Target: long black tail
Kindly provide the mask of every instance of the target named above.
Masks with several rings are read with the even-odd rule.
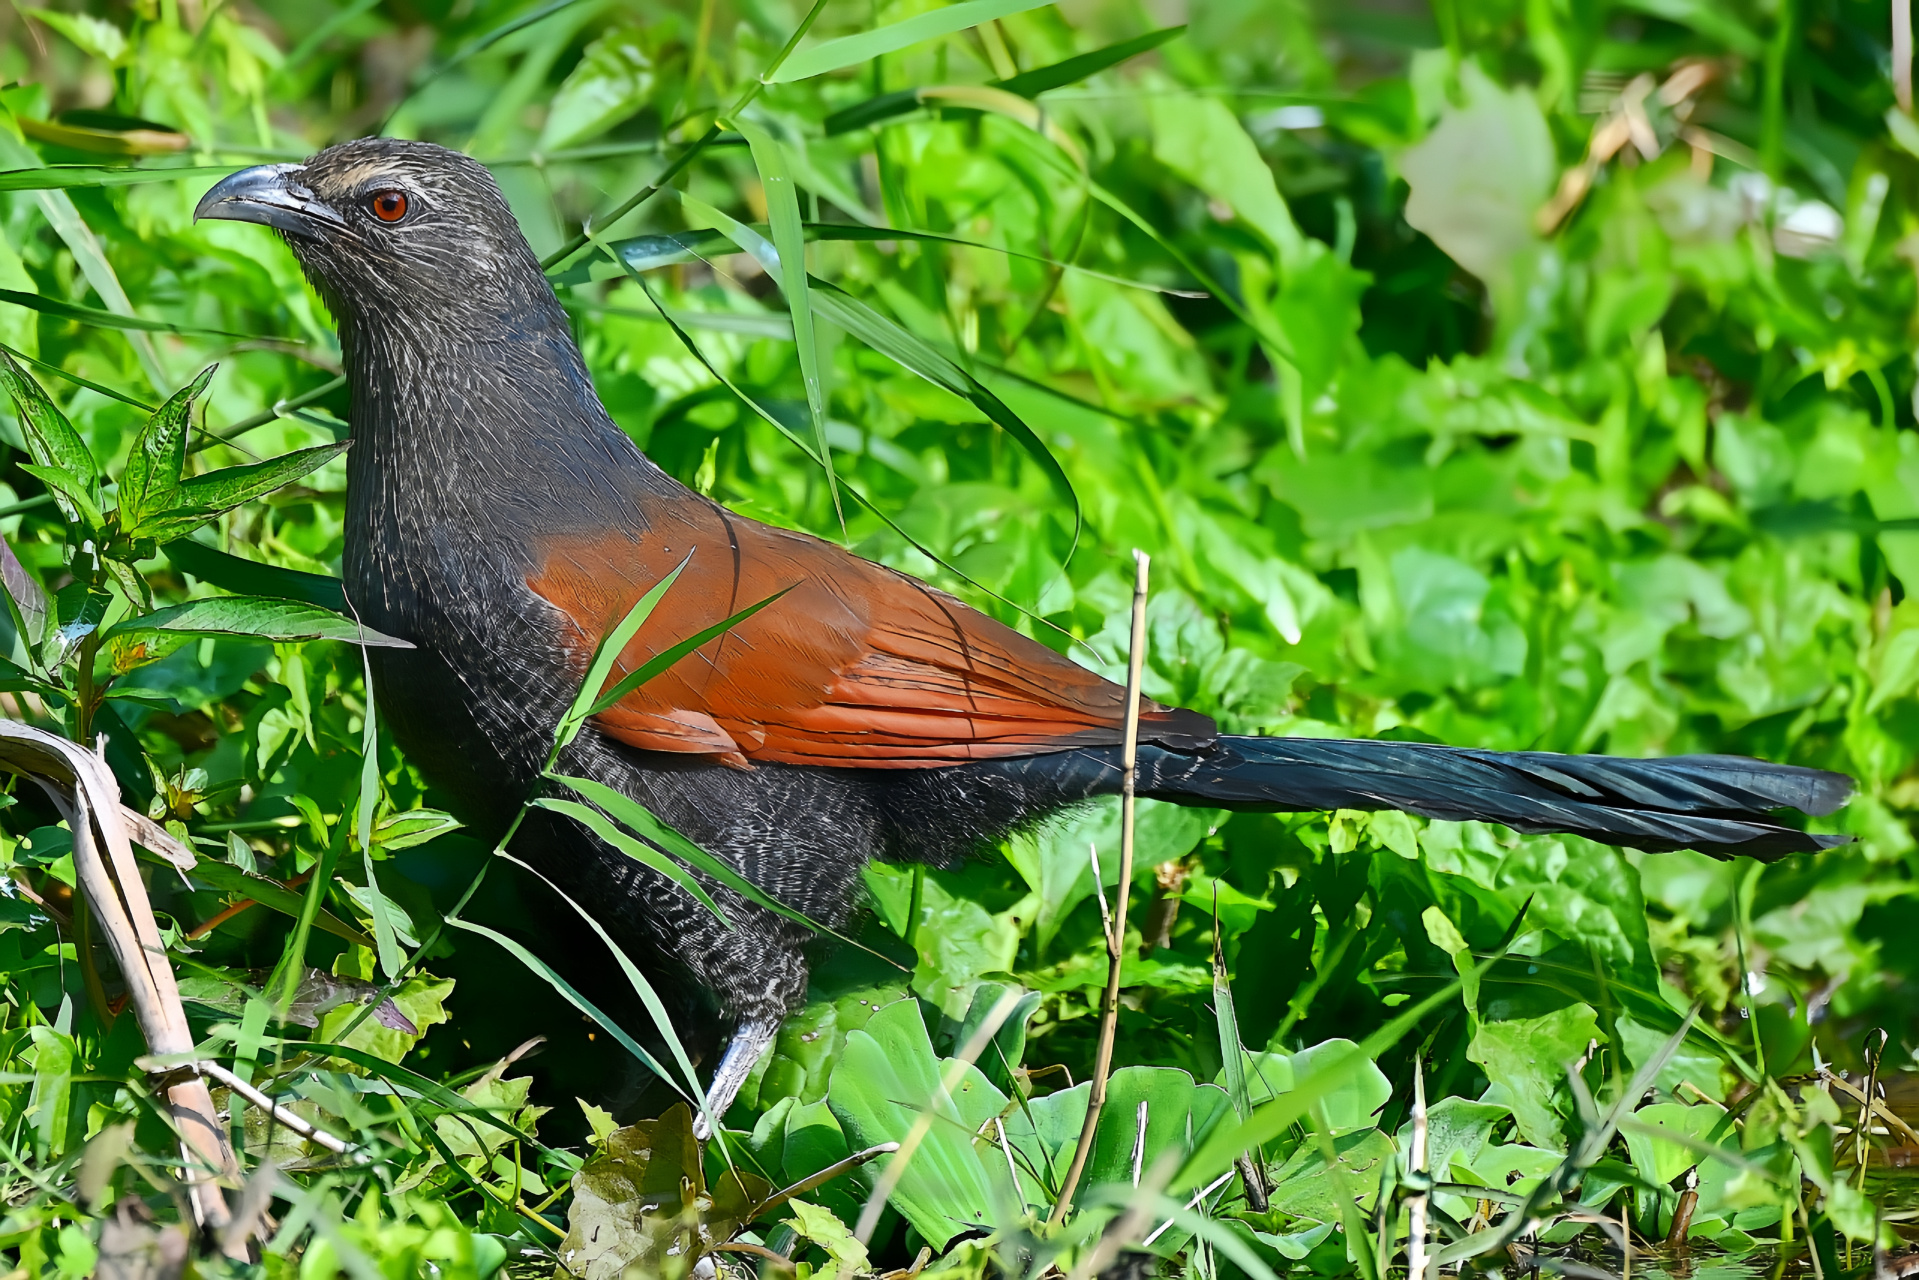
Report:
[[[1224,737],[1197,752],[1140,744],[1137,793],[1180,803],[1266,811],[1399,810],[1439,819],[1492,821],[1523,832],[1572,834],[1651,851],[1690,849],[1716,856],[1773,858],[1845,844],[1851,837],[1806,833],[1768,818],[1782,808],[1823,816],[1842,805],[1852,792],[1851,780],[1840,774],[1731,756],[1701,755],[1656,759],[1493,751],[1394,741]],[[1107,747],[1030,759],[1029,768],[1051,760],[1055,782],[1084,785],[1087,795],[1118,790],[1118,750]]]

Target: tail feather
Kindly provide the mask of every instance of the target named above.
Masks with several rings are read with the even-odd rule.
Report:
[[[1729,756],[1706,755],[1643,759],[1495,751],[1390,741],[1223,737],[1197,753],[1141,744],[1137,787],[1141,794],[1179,802],[1271,811],[1400,810],[1438,819],[1492,821],[1526,832],[1574,834],[1652,851],[1691,849],[1717,856],[1778,857],[1847,843],[1850,837],[1803,832],[1768,817],[1781,808],[1826,815],[1846,801],[1853,785],[1844,775]],[[1114,777],[1114,759],[1103,753],[1096,763],[1104,777]]]

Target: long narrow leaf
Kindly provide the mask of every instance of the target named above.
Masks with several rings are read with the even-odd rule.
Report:
[[[156,411],[155,405],[68,371],[58,366],[32,356],[4,343],[0,343],[0,353],[73,384],[93,391],[106,397],[139,409],[150,414]]]
[[[557,798],[543,797],[534,801],[535,806],[573,819],[628,856],[665,876],[685,890],[729,929],[734,928],[731,919],[703,887],[680,865],[656,849],[626,833],[597,810],[576,802]]]
[[[297,919],[304,901],[304,894],[263,876],[247,872],[233,864],[202,856],[189,874],[194,879],[223,892],[239,894],[275,911]],[[315,919],[314,926],[356,944],[370,946],[372,939],[323,908]],[[173,864],[154,855],[138,855],[158,866],[171,868]]]
[[[518,959],[566,1000],[599,1025],[620,1044],[663,1080],[671,1082],[671,1077],[661,1065],[607,1015],[586,999],[549,965],[515,940],[485,926],[461,919],[449,917],[447,922],[455,927],[490,939]]]
[[[600,640],[588,665],[587,673],[575,698],[556,726],[554,744],[549,759],[549,766],[575,737],[590,716],[614,664],[627,644],[645,622],[690,561],[695,552],[689,551],[686,557],[637,601],[620,622]]]
[[[590,929],[606,944],[655,1023],[656,1028],[681,1069],[686,1085],[681,1095],[696,1100],[707,1116],[710,1133],[717,1134],[721,1131],[720,1118],[710,1113],[695,1070],[663,1003],[654,988],[607,932],[601,923],[537,869],[507,853],[501,853],[502,857],[541,879],[586,922]]]
[[[635,689],[669,669],[678,662],[713,640],[720,637],[778,600],[791,590],[790,586],[761,600],[657,654],[611,687],[590,707],[588,715],[598,715],[618,703]]]
[[[1179,289],[1121,276],[1063,260],[958,236],[922,230],[848,223],[803,222],[804,237],[810,242],[880,243],[902,241],[970,248],[1031,262],[1124,287],[1180,297],[1205,298],[1204,291]],[[552,283],[574,285],[619,276],[622,263],[640,271],[708,258],[731,250],[732,239],[719,230],[696,230],[657,235],[648,235],[610,242],[610,247],[619,254],[619,261],[602,263],[595,258],[551,275]]]
[[[410,642],[379,633],[349,618],[304,602],[258,597],[225,596],[193,601],[125,620],[107,631],[108,638],[150,635],[221,635],[246,636],[281,642],[336,640],[373,647],[413,648]]]
[[[186,538],[165,544],[161,550],[176,569],[212,585],[234,593],[302,601],[342,614],[347,607],[343,585],[339,579],[295,570],[246,559]]]
[[[796,193],[786,156],[779,142],[753,121],[735,120],[731,125],[748,140],[767,202],[769,222],[780,269],[774,276],[788,303],[809,410],[838,524],[844,536],[846,520],[827,437],[824,386],[805,258],[805,242]]]
[[[98,327],[199,336],[245,339],[254,336],[226,331],[182,326],[130,314],[125,315],[71,303],[38,294],[0,288],[0,301],[44,314]]]
[[[1053,0],[966,0],[869,31],[831,40],[791,56],[782,67],[766,76],[767,83],[778,84],[801,80],[865,62],[916,44],[955,33],[986,22],[1044,6]]]
[[[911,372],[973,403],[985,416],[1012,436],[1040,467],[1073,511],[1073,544],[1081,533],[1082,513],[1078,497],[1063,467],[1030,426],[974,377],[923,340],[830,283],[813,278],[809,297],[818,313]],[[757,232],[696,198],[681,192],[682,201],[692,215],[713,222],[745,252],[754,257],[772,275],[779,269],[777,250]]]
[[[366,900],[373,925],[377,956],[383,976],[390,982],[398,976],[404,962],[387,909],[387,902],[376,877],[373,855],[374,819],[381,793],[381,782],[378,761],[378,719],[374,680],[369,648],[362,648],[365,707],[363,722],[360,791],[356,808],[356,833],[361,846],[368,891]]]
[[[661,318],[668,324],[687,351],[727,390],[807,456],[817,462],[810,445],[761,403],[739,386],[718,366],[712,362],[687,331],[660,302],[643,274],[621,262],[629,277],[638,284]],[[1070,640],[1075,639],[1053,623],[975,579],[915,537],[855,485],[847,484],[846,490],[903,542],[963,582],[1034,621],[1038,625],[1059,631]],[[605,243],[595,240],[603,252],[608,252]]]
[[[772,897],[732,868],[659,819],[638,802],[618,791],[594,780],[558,774],[547,774],[549,778],[566,786],[602,810],[646,842],[678,859],[758,905],[821,933],[833,932],[803,914]]]
[[[154,182],[227,176],[232,172],[231,166],[179,166],[168,168],[141,168],[114,166],[50,166],[0,171],[0,191],[36,191],[127,186]]]
[[[1042,93],[1076,83],[1129,59],[1154,49],[1180,35],[1186,30],[1186,23],[1156,30],[1128,40],[1115,43],[1004,79],[991,82],[993,86],[1022,97],[1033,98]]]

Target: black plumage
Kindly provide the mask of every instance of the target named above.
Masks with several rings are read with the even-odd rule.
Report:
[[[1119,789],[1120,690],[953,600],[826,544],[736,518],[680,486],[646,459],[601,407],[557,300],[487,172],[469,159],[428,144],[371,139],[330,148],[305,164],[244,170],[208,192],[199,214],[262,222],[280,230],[337,318],[353,395],[345,581],[364,621],[419,647],[373,652],[377,697],[406,752],[481,830],[499,830],[534,786],[556,722],[604,625],[690,550],[696,558],[633,662],[784,585],[794,593],[622,704],[569,747],[560,767],[628,793],[772,894],[813,917],[838,925],[855,909],[860,867],[876,856],[950,862],[1040,818]],[[1652,761],[1464,750],[1410,743],[1218,737],[1204,716],[1149,705],[1142,726],[1139,792],[1177,802],[1270,810],[1389,809],[1577,834],[1642,848],[1769,856],[1835,844],[1771,819],[1778,808],[1830,813],[1850,791],[1842,776],[1721,756]],[[806,987],[805,932],[718,889],[737,926],[728,930],[670,882],[555,814],[535,811],[514,849],[595,914],[633,954],[714,994],[738,1028],[712,1089],[722,1109]]]

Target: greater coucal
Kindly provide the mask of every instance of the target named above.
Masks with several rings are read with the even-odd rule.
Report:
[[[352,392],[345,586],[361,619],[418,647],[371,651],[379,706],[406,753],[479,827],[501,828],[529,792],[595,645],[645,592],[684,560],[687,568],[620,659],[619,672],[771,595],[784,596],[610,708],[567,751],[560,766],[629,794],[779,900],[833,925],[853,912],[862,865],[873,857],[950,862],[1044,816],[1119,790],[1124,689],[938,590],[815,538],[746,519],[680,485],[648,460],[602,407],[555,294],[487,169],[466,156],[428,143],[368,138],[331,147],[304,163],[251,167],[218,183],[195,215],[262,223],[280,232],[336,318]],[[1174,802],[1278,811],[1400,809],[1440,819],[1495,821],[1524,832],[1565,832],[1644,849],[1774,856],[1841,843],[1768,820],[1776,808],[1828,814],[1848,797],[1851,782],[1838,774],[1717,755],[1647,760],[1448,748],[1417,743],[1220,736],[1207,716],[1146,702],[1141,715],[1138,793]],[[733,920],[729,929],[671,881],[543,809],[522,827],[514,848],[598,916],[627,948],[706,987],[737,1024],[708,1094],[719,1115],[806,989],[805,929],[713,886]]]

